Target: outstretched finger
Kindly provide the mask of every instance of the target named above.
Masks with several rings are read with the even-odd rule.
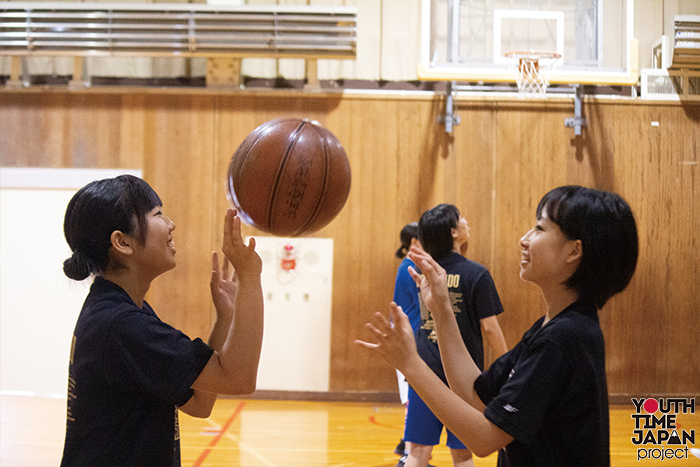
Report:
[[[435,268],[429,259],[425,258],[420,259],[420,263],[422,267],[421,269],[425,275],[433,275],[437,272]]]
[[[212,274],[219,274],[219,269],[218,254],[215,250],[212,253]]]
[[[428,258],[421,259],[421,271],[423,272],[423,276],[427,279],[429,283],[434,284],[440,279],[440,273],[442,269],[432,258],[428,256]]]
[[[234,244],[242,244],[243,242],[241,231],[241,220],[236,211],[233,211],[233,215],[231,231],[231,239]]]
[[[391,302],[390,307],[390,319],[392,323],[400,322],[402,323],[408,319],[407,315],[403,311],[402,307],[395,302]]]
[[[235,211],[229,208],[226,212],[225,217],[224,229],[223,238],[223,245],[225,246],[231,244],[232,240],[233,221],[235,215]]]
[[[220,275],[218,259],[218,255],[215,250],[212,254],[212,269],[210,281],[210,288],[213,297],[218,293],[219,287]]]
[[[383,313],[379,312],[374,312],[374,321],[373,325],[379,330],[386,336],[386,331],[390,330],[393,326],[393,323]]]
[[[368,342],[363,341],[358,339],[354,341],[355,344],[361,347],[363,347],[370,350],[376,350],[379,346],[380,345]]]
[[[408,271],[413,280],[415,281],[418,286],[420,286],[420,284],[423,278],[422,274],[421,274],[415,269],[411,266],[408,266]]]
[[[386,337],[386,334],[377,328],[374,324],[370,323],[365,323],[365,328],[366,328],[371,332],[376,335],[380,337]]]
[[[223,260],[222,277],[226,280],[231,280],[230,269],[230,262],[226,256],[224,256]]]
[[[410,249],[408,253],[409,258],[417,264],[419,264],[421,260],[427,258],[432,258],[429,254],[419,246],[413,245]]]

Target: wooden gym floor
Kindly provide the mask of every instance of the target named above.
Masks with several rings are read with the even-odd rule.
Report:
[[[402,435],[403,409],[400,405],[344,402],[316,402],[222,399],[217,402],[211,418],[203,420],[180,414],[182,467],[331,467],[394,467],[399,457],[392,452]],[[1,396],[0,401],[0,467],[33,467],[56,466],[60,460],[65,423],[65,401],[60,399],[13,396]],[[631,441],[634,435],[633,405],[611,407],[611,443],[612,465],[616,467],[637,466],[700,466],[700,460],[692,455],[680,460],[637,460],[637,447]],[[676,422],[682,430],[700,432],[700,410],[695,414],[678,414]],[[431,464],[441,467],[453,465],[443,436],[442,445],[435,448]],[[496,466],[496,456],[474,459],[477,467]]]

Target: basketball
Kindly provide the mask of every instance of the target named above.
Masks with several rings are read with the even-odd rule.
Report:
[[[316,122],[285,118],[268,121],[256,128],[247,136],[234,153],[229,166],[227,187],[229,202],[239,213],[243,221],[262,231],[278,236],[298,236],[310,234],[328,225],[341,211],[349,194],[351,179],[350,164],[343,148],[335,136]]]

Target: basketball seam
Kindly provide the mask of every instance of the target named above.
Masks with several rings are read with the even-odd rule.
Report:
[[[288,159],[297,141],[302,129],[306,123],[306,121],[301,121],[300,123],[291,135],[291,141],[286,148],[284,156],[279,164],[275,180],[268,205],[267,214],[267,226],[269,229],[273,229],[272,221],[275,203],[277,198],[280,182],[281,184],[282,175]]]
[[[234,201],[235,206],[243,212],[238,214],[241,215],[245,213],[241,202],[236,193],[235,186],[240,186],[243,170],[239,169],[237,172],[235,182],[233,180],[229,180],[230,191]],[[246,161],[253,148],[260,138],[260,134],[258,134],[252,141],[246,149],[244,153],[241,154],[239,167],[242,168]],[[252,218],[248,216],[251,222],[255,225]]]
[[[318,198],[318,200],[314,209],[309,217],[309,219],[294,235],[298,235],[306,231],[306,230],[313,222],[317,216],[326,195],[329,176],[329,151],[326,139],[322,133],[315,129],[319,134],[322,143],[324,159],[324,176],[322,190]]]

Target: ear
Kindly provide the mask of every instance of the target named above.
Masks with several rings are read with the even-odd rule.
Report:
[[[571,264],[575,262],[580,262],[582,258],[583,253],[583,249],[581,239],[575,240],[570,240],[570,249],[566,261],[567,263]]]
[[[133,243],[135,240],[134,238],[118,230],[114,230],[110,236],[110,239],[112,246],[117,253],[124,255],[131,255],[133,252]]]

